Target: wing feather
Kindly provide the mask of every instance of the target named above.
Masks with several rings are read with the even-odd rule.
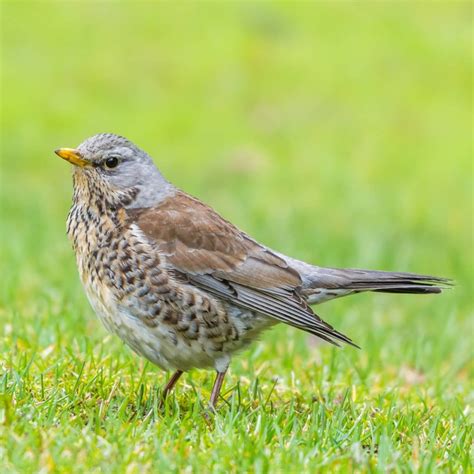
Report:
[[[166,257],[170,271],[175,272],[183,279],[233,304],[268,316],[316,335],[327,341],[337,345],[337,340],[352,344],[351,340],[337,331],[315,314],[301,295],[301,279],[299,273],[288,265],[285,260],[253,240],[200,201],[180,192],[153,208],[128,210],[130,221],[138,226]]]

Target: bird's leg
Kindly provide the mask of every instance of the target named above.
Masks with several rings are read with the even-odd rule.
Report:
[[[209,406],[212,410],[215,410],[217,402],[221,389],[227,370],[227,367],[223,372],[217,371],[217,373],[213,387],[210,399]]]
[[[180,370],[176,370],[171,377],[167,383],[164,389],[162,394],[161,405],[163,405],[163,404],[166,399],[166,398],[171,391],[174,387],[179,379],[183,373],[184,372]]]

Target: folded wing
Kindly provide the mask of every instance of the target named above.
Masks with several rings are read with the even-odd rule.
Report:
[[[169,269],[180,278],[234,305],[273,317],[278,320],[313,334],[327,341],[337,345],[337,340],[353,344],[349,338],[335,330],[315,314],[301,295],[301,279],[299,273],[288,265],[286,261],[253,240],[200,201],[182,192],[178,193],[155,207],[128,211],[130,221],[137,225],[145,235],[155,243],[160,252],[166,256]]]

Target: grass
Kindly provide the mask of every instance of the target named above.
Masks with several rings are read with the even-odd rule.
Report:
[[[297,3],[70,3],[2,2],[2,99],[1,236],[2,282],[0,296],[0,471],[11,473],[50,472],[434,472],[472,472],[472,214],[472,75],[471,62],[472,6],[467,3]],[[335,349],[281,325],[233,361],[219,414],[209,423],[201,414],[212,387],[212,372],[196,371],[186,374],[163,414],[157,410],[159,394],[167,375],[139,358],[101,328],[83,294],[63,227],[72,192],[68,167],[51,153],[57,146],[73,146],[98,131],[113,131],[127,136],[151,153],[167,178],[206,201],[259,240],[279,250],[320,265],[375,268],[425,272],[455,278],[458,286],[438,296],[360,295],[321,305],[316,311],[363,347]]]

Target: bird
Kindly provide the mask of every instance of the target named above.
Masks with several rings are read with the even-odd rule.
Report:
[[[136,353],[164,370],[174,372],[162,391],[162,401],[166,399],[182,374],[192,369],[210,369],[216,372],[209,403],[209,408],[216,409],[225,376],[233,356],[256,340],[262,332],[282,322],[338,346],[343,343],[358,347],[352,340],[318,316],[311,307],[335,298],[367,291],[376,292],[434,294],[449,286],[450,279],[412,273],[319,267],[285,255],[258,242],[201,201],[178,188],[165,178],[149,155],[126,138],[112,133],[99,133],[87,139],[76,148],[58,148],[54,153],[73,165],[73,198],[67,221],[67,233],[75,253],[79,275],[89,302],[107,330],[115,334]]]

